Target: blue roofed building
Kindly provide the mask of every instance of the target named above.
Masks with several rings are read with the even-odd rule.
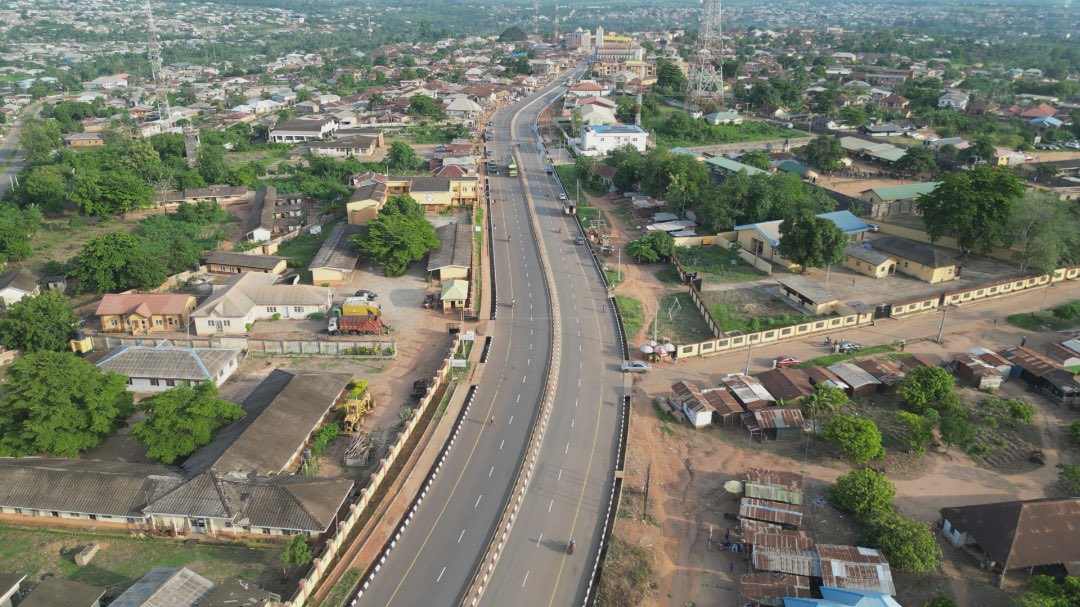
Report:
[[[776,220],[742,225],[734,227],[735,239],[744,250],[769,261],[787,266],[792,265],[780,254],[780,226],[783,220]],[[870,230],[869,226],[849,211],[835,211],[816,215],[819,217],[831,220],[847,235],[852,244],[860,242],[865,233]]]
[[[784,607],[902,607],[891,595],[862,590],[853,590],[822,586],[819,590],[824,598],[800,598],[784,597]]]

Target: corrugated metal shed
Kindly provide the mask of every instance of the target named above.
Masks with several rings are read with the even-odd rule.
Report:
[[[746,518],[784,525],[797,528],[802,524],[803,510],[801,506],[753,498],[743,498],[740,504],[739,516]]]
[[[879,551],[864,547],[818,544],[817,551],[820,561],[821,576],[825,585],[839,588],[879,592],[894,596],[896,592],[888,562]]]
[[[779,485],[793,491],[802,492],[804,479],[801,473],[760,468],[751,468],[746,471],[746,477],[747,481],[768,484]]]
[[[831,371],[825,367],[819,366],[812,366],[804,370],[811,383],[816,386],[817,384],[822,383],[836,387],[846,392],[850,391],[850,386]]]
[[[855,364],[869,373],[886,386],[895,386],[904,376],[904,372],[896,365],[889,361],[882,359],[866,359],[855,362]]]
[[[850,387],[850,396],[867,396],[875,393],[881,382],[865,370],[858,366],[850,362],[839,362],[826,368],[837,376]]]
[[[770,408],[754,411],[755,418],[759,426],[763,429],[777,429],[800,428],[803,426],[803,418],[801,410],[796,407],[770,407]]]
[[[734,394],[736,399],[748,410],[760,409],[775,403],[775,399],[761,383],[755,377],[739,374],[733,374],[722,377],[720,381]]]
[[[757,548],[781,549],[786,550],[810,550],[813,545],[813,540],[809,533],[803,531],[781,530],[762,531],[743,535],[746,543]]]
[[[802,491],[792,491],[778,485],[762,484],[747,481],[744,485],[744,492],[747,497],[754,498],[764,499],[798,505],[802,503]]]
[[[753,573],[740,576],[740,591],[744,603],[756,603],[761,605],[778,606],[784,606],[784,597],[807,598],[811,596],[809,577],[788,574],[766,573]]]
[[[795,550],[755,546],[752,555],[752,563],[755,569],[765,571],[772,571],[814,577],[821,577],[822,573],[820,565],[815,553],[810,550]]]

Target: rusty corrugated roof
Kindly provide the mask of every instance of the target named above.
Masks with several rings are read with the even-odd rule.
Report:
[[[853,590],[864,590],[894,595],[896,591],[888,562],[879,551],[865,547],[819,544],[817,548],[824,585]]]
[[[740,576],[740,591],[745,602],[754,602],[764,605],[771,605],[782,606],[784,597],[807,598],[811,597],[809,577],[788,574],[770,573],[753,573]]]
[[[802,428],[803,424],[803,417],[801,411],[798,407],[768,407],[768,408],[753,411],[756,420],[761,429],[773,429]]]
[[[762,521],[783,524],[798,527],[802,523],[803,510],[801,506],[753,498],[743,498],[740,504],[739,516]]]
[[[815,553],[809,550],[775,548],[758,545],[753,548],[752,555],[752,563],[755,569],[765,571],[774,571],[784,573],[815,577],[821,577],[821,568]]]
[[[793,401],[804,397],[812,393],[814,389],[808,378],[801,370],[786,368],[776,368],[761,373],[756,376],[770,394],[777,398],[787,401]]]
[[[803,475],[797,472],[783,471],[760,468],[751,468],[746,471],[746,480],[752,482],[767,484],[779,485],[793,491],[803,492]]]
[[[776,549],[795,550],[808,550],[812,548],[814,542],[808,532],[802,531],[780,530],[769,530],[761,532],[756,532],[745,534],[746,543],[755,547]]]

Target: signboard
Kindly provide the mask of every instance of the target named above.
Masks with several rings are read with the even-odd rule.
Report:
[[[451,360],[451,368],[463,368],[467,367],[468,361],[464,359],[459,359],[455,358]]]

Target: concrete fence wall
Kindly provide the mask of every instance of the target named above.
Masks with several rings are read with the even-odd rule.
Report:
[[[240,349],[252,354],[282,354],[347,356],[384,358],[396,358],[398,349],[396,340],[341,340],[257,339],[240,336],[214,336],[205,338],[168,338],[169,342],[178,347]],[[136,345],[155,346],[166,339],[155,337],[137,337],[118,334],[92,334],[91,338],[95,349],[109,349],[124,345],[132,346]],[[351,348],[371,348],[377,351],[372,354],[349,354]]]
[[[805,145],[816,137],[810,136],[782,139],[720,144],[705,146],[698,146],[689,148],[700,153],[713,155],[713,156],[739,152],[745,152],[757,150],[770,151],[784,151]]]
[[[435,373],[435,381],[420,400],[412,418],[408,420],[394,442],[389,446],[386,456],[382,459],[370,478],[367,486],[361,489],[360,495],[355,502],[349,505],[347,514],[343,516],[335,531],[328,537],[322,550],[313,561],[307,574],[300,580],[297,590],[283,606],[288,607],[302,607],[314,590],[354,528],[363,512],[369,505],[374,495],[384,481],[400,453],[411,437],[417,425],[434,401],[434,396],[450,376],[451,361],[461,341],[455,339],[442,365]]]
[[[786,327],[727,337],[690,344],[678,344],[676,354],[679,359],[701,356],[705,357],[764,344],[805,337],[811,335],[871,324],[873,320],[873,313],[864,313],[832,317]]]

